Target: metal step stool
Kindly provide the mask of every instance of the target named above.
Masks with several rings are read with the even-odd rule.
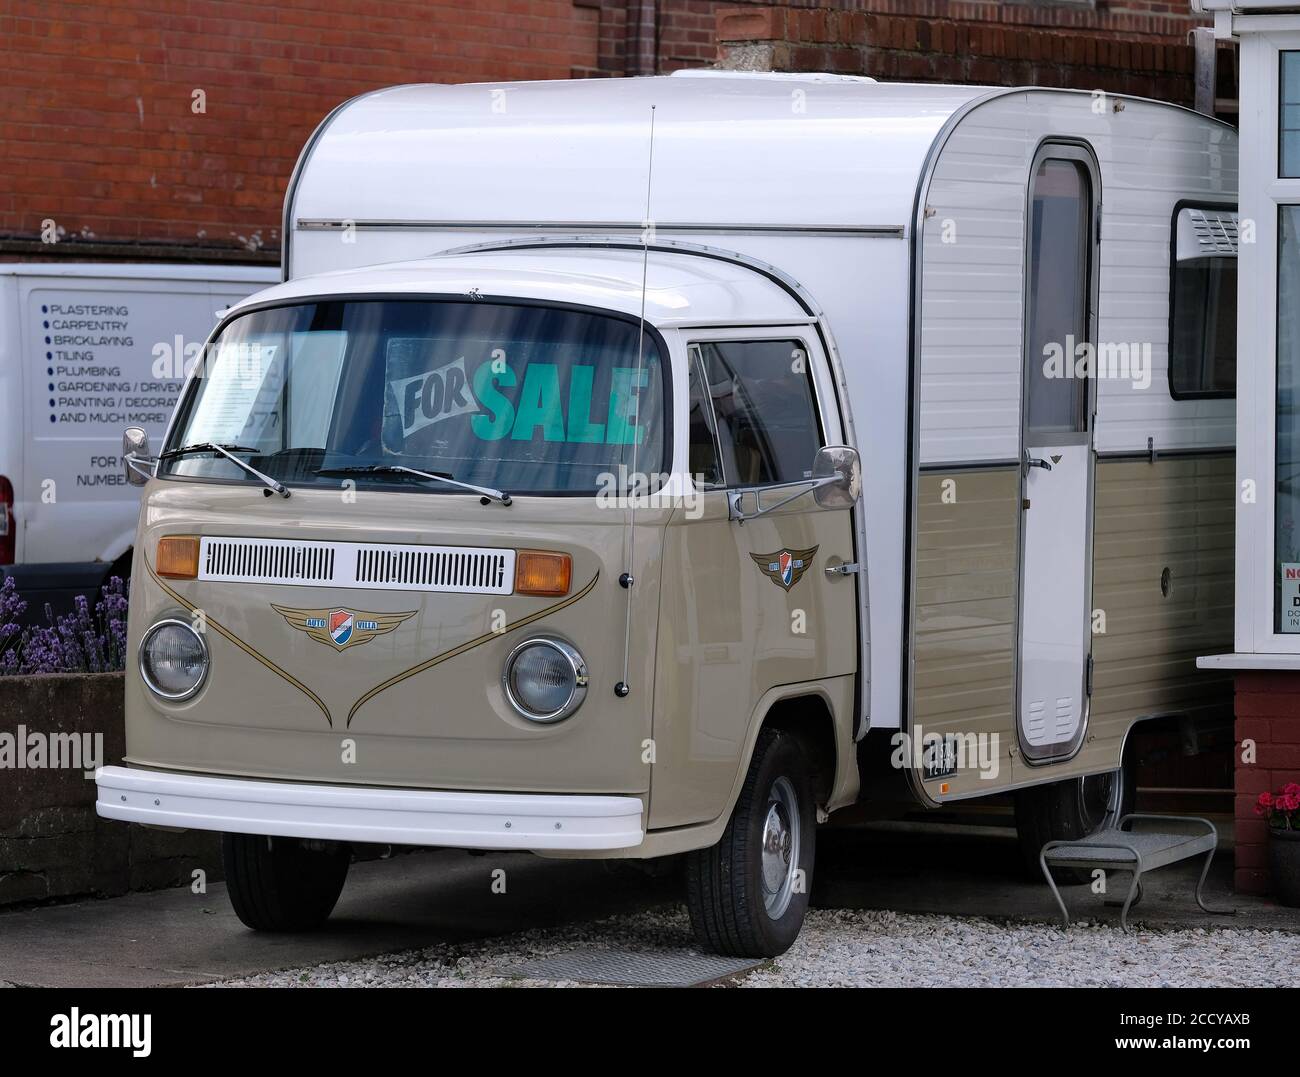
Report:
[[[1128,931],[1127,914],[1139,891],[1141,874],[1205,853],[1205,862],[1194,893],[1198,906],[1208,914],[1235,915],[1236,909],[1214,909],[1203,903],[1202,891],[1217,845],[1217,832],[1209,820],[1197,817],[1138,814],[1128,814],[1121,819],[1116,827],[1103,829],[1081,840],[1047,842],[1040,854],[1040,865],[1062,915],[1065,929],[1070,925],[1069,914],[1050,869],[1065,867],[1131,872],[1132,880],[1119,918],[1124,931]],[[1196,824],[1199,828],[1193,832],[1127,829],[1135,822]]]

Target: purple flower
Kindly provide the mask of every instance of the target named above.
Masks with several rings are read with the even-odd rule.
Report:
[[[18,595],[12,579],[6,579],[0,590],[0,675],[72,672],[104,672],[124,669],[129,587],[120,577],[111,577],[105,584],[93,610],[85,596],[77,596],[72,613],[55,616],[50,606],[46,605],[46,624],[20,628],[18,621],[28,605]]]

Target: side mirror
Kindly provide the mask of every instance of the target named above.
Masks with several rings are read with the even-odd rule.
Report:
[[[156,462],[149,454],[149,436],[143,428],[131,427],[124,431],[122,441],[122,458],[127,482],[134,486],[143,486],[153,474],[153,469]]]
[[[851,508],[861,495],[861,469],[859,452],[850,446],[827,446],[818,450],[814,460],[812,476],[813,480],[833,479],[835,481],[819,484],[814,489],[814,499],[821,508]]]

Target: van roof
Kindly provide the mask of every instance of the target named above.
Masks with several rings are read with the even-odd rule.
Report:
[[[716,72],[707,75],[463,85],[407,85],[376,91],[344,104],[322,126],[304,153],[289,193],[288,228],[345,220],[386,226],[523,222],[532,227],[655,221],[662,224],[806,229],[903,228],[911,219],[919,177],[934,139],[952,114],[970,101],[1003,91],[985,87],[890,83],[823,75],[792,78]],[[654,119],[654,163],[647,215],[647,172],[652,108]]]
[[[209,280],[259,283],[275,281],[281,277],[277,266],[248,266],[217,264],[119,263],[95,263],[61,262],[33,263],[13,262],[0,264],[0,275],[14,275],[44,277],[57,277],[180,280]]]
[[[254,304],[285,302],[327,296],[445,295],[482,298],[507,297],[598,307],[637,317],[641,312],[643,256],[640,250],[549,246],[537,249],[489,251],[453,254],[302,277],[258,293],[236,305],[231,311]],[[787,291],[761,274],[738,264],[690,254],[652,250],[645,258],[645,312],[648,323],[661,327],[752,322],[758,310],[769,324],[808,322],[810,317]]]

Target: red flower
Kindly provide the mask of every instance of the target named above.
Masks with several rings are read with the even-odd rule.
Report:
[[[1274,798],[1272,793],[1268,792],[1262,792],[1259,796],[1254,810],[1256,814],[1262,816],[1268,814],[1274,805]]]

